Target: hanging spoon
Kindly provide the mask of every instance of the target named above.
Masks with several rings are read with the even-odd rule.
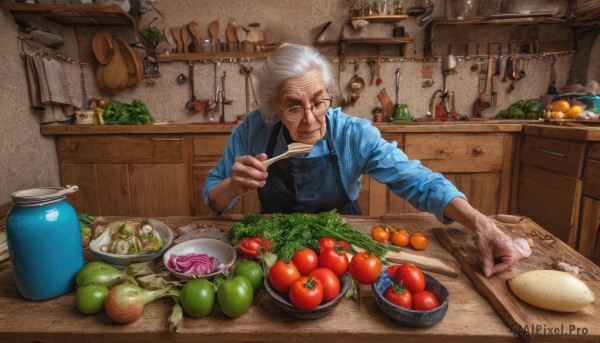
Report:
[[[518,69],[519,60],[518,56],[517,58],[515,58],[514,66],[513,68],[513,72],[512,76],[514,80],[518,80],[519,79],[521,74],[520,73]]]
[[[313,145],[295,142],[288,145],[288,150],[284,153],[275,157],[270,158],[263,162],[267,167],[273,163],[278,161],[292,156],[296,154],[309,152],[313,149]]]

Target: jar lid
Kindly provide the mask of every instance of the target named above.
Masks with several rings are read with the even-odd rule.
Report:
[[[74,193],[78,188],[78,186],[72,186],[68,185],[67,188],[61,187],[46,187],[34,188],[15,192],[11,194],[12,204],[21,207],[38,207],[58,202],[66,198],[67,194]]]

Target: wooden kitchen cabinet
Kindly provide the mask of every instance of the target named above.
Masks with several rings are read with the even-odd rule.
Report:
[[[582,171],[586,144],[585,142],[557,138],[541,137],[525,134],[520,155],[520,166],[518,180],[516,202],[516,213],[530,218],[573,248],[577,247],[579,220],[579,209],[581,202],[583,179]]]
[[[225,150],[226,145],[230,135],[228,134],[208,134],[196,136],[192,139],[192,183],[194,208],[194,214],[198,215],[213,214],[213,212],[204,201],[203,194],[204,184],[210,170],[215,167]],[[260,207],[257,192],[253,191],[241,197],[231,209],[226,213],[231,214],[242,214],[250,212],[260,212]]]
[[[460,191],[464,193],[471,204],[483,213],[489,215],[509,212],[510,185],[514,139],[512,133],[420,133],[392,134],[382,135],[387,141],[396,140],[410,159],[419,159],[423,165],[437,172],[441,173],[455,185]],[[371,180],[371,188],[370,197],[372,202],[379,200],[379,204],[372,206],[370,216],[374,217],[387,213],[405,213],[418,212],[408,202],[388,190],[386,186]]]
[[[192,214],[189,193],[189,172],[185,162],[185,150],[184,137],[179,135],[101,135],[97,136],[67,136],[57,138],[57,146],[60,168],[61,185],[77,185],[80,190],[67,198],[77,211],[97,215],[159,216],[174,215],[188,215]]]
[[[581,206],[581,229],[578,250],[582,255],[591,260],[598,265],[600,265],[600,144],[596,143],[589,150],[587,157],[583,189],[583,198]]]

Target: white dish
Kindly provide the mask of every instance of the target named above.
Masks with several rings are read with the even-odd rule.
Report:
[[[200,239],[192,239],[175,245],[168,250],[163,256],[163,262],[166,268],[174,275],[183,280],[188,280],[196,278],[211,278],[221,273],[235,262],[236,258],[236,251],[232,246],[219,240],[210,238],[202,238]],[[203,275],[185,275],[174,270],[168,266],[168,261],[172,255],[184,255],[190,253],[194,253],[199,254],[203,253],[218,259],[220,263],[219,269],[211,273]]]
[[[165,224],[155,219],[148,219],[154,230],[158,232],[165,241],[163,248],[157,252],[146,252],[130,255],[120,255],[101,251],[102,245],[107,245],[111,243],[111,228],[120,226],[125,221],[112,222],[109,226],[102,234],[95,239],[91,240],[89,244],[90,250],[100,259],[108,263],[119,266],[125,266],[134,263],[151,261],[159,257],[169,248],[173,241],[173,234],[171,229]]]

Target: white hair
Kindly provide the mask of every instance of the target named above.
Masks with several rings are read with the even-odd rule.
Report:
[[[334,88],[334,78],[328,60],[313,47],[309,46],[288,43],[284,43],[268,57],[256,74],[257,79],[259,83],[258,88],[258,98],[263,118],[266,123],[277,122],[278,118],[272,106],[273,101],[277,100],[279,86],[286,80],[300,76],[312,70],[317,70],[321,75],[325,86],[330,93]]]

